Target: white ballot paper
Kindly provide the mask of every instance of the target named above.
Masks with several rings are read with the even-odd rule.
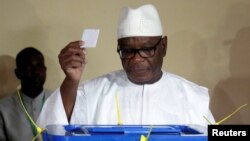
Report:
[[[99,34],[99,31],[101,30],[97,29],[84,29],[83,34],[81,40],[85,42],[85,44],[81,47],[84,48],[82,47],[87,48],[91,48],[96,47],[97,42]]]

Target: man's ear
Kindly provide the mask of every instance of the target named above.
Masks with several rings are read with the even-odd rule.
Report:
[[[16,68],[15,70],[15,74],[18,79],[21,79],[21,75],[20,71]]]
[[[164,36],[162,40],[163,51],[163,55],[165,58],[167,51],[167,45],[168,41],[167,43],[168,39],[167,41],[167,36]]]

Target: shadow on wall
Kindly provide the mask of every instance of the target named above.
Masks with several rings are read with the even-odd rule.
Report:
[[[8,55],[1,55],[0,58],[0,76],[1,74],[0,81],[0,98],[1,98],[7,95],[7,94],[14,93],[12,92],[16,91],[17,87],[20,83],[20,82],[16,77],[14,71],[16,66],[15,63],[15,59],[12,57]]]
[[[230,44],[231,48],[230,49],[230,61],[229,68],[231,76],[223,80],[219,81],[214,89],[213,96],[211,102],[211,108],[217,122],[218,121],[228,115],[243,104],[248,104],[248,106],[242,109],[235,115],[228,119],[222,124],[250,124],[250,62],[249,64],[250,56],[250,27],[246,27],[238,31],[237,35],[233,40],[225,42],[225,44]]]

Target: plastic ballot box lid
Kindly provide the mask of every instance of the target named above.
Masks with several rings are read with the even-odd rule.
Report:
[[[147,141],[165,141],[169,140],[180,141],[207,141],[207,128],[202,126],[196,125],[120,125],[122,126],[116,125],[49,125],[43,134],[43,141],[141,141],[141,136],[149,137]]]

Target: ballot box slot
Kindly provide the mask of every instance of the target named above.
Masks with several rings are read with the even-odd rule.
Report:
[[[43,133],[43,141],[84,141],[124,141],[140,141],[142,136],[147,137],[149,134],[149,141],[164,141],[168,140],[179,141],[207,141],[207,128],[202,126],[184,125],[48,125]]]
[[[77,126],[65,126],[65,135],[122,135],[141,134],[147,134],[151,131],[150,135],[151,134],[156,135],[171,135],[190,134],[201,134],[201,132],[197,131],[194,129],[190,128],[187,126],[178,126],[174,125],[170,126],[134,126],[130,125],[124,126],[91,126],[85,125],[79,126],[81,125]]]

